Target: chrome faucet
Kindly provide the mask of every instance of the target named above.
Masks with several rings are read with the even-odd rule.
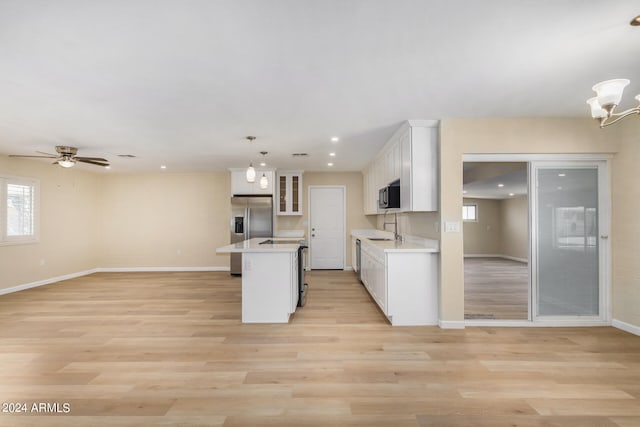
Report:
[[[389,213],[385,211],[383,221],[383,230],[386,231],[386,224],[390,224],[394,225],[394,240],[396,241],[398,240],[403,241],[402,236],[398,234],[397,213],[395,212],[393,213],[394,217],[394,218],[393,222],[391,222],[387,221],[387,213]]]

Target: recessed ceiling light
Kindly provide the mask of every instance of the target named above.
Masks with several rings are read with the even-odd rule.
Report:
[[[330,151],[329,156],[334,157],[336,156],[336,153],[335,152],[331,152]]]
[[[496,186],[498,186],[500,188],[504,187],[504,184],[500,183]]]
[[[512,197],[516,194],[513,193],[509,193],[509,196]]]
[[[334,164],[330,162],[326,164],[328,165],[326,166],[332,167]]]
[[[559,173],[558,176],[560,177],[564,177],[567,175],[564,173]]]
[[[161,165],[160,167],[161,169],[165,169],[168,167],[165,165]]]
[[[261,162],[260,165],[261,167],[265,167],[266,165],[266,163],[265,162]]]
[[[111,167],[109,166],[105,166],[105,169],[111,169]]]
[[[335,137],[331,137],[331,141],[333,142],[337,142],[339,141],[339,137],[333,136]]]
[[[640,26],[640,15],[638,15],[630,21],[630,25],[635,26]]]

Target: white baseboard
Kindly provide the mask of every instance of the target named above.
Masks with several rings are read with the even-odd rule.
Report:
[[[208,266],[203,267],[120,267],[100,268],[96,269],[96,272],[165,272],[189,272],[212,271],[230,271],[230,267]]]
[[[46,285],[79,277],[91,274],[103,272],[186,272],[209,271],[229,271],[230,267],[209,266],[211,267],[143,267],[113,268],[97,268],[69,274],[50,278],[11,287],[10,288],[0,289],[0,295],[7,294]]]
[[[438,322],[438,326],[442,329],[464,329],[465,327],[465,321],[449,321],[439,320]]]
[[[507,255],[497,254],[466,254],[465,253],[464,258],[501,258],[524,263],[528,263],[528,260],[525,258],[520,258]]]
[[[54,277],[33,282],[19,285],[4,289],[0,289],[0,295],[7,294],[33,288],[50,284],[83,276],[91,274],[98,272],[98,269],[92,269],[60,276]]]
[[[345,271],[354,271],[353,267],[352,266],[348,266],[343,269]]]
[[[537,328],[546,327],[595,327],[612,326],[609,322],[601,320],[565,320],[561,319],[532,321],[526,320],[511,320],[477,319],[469,319],[464,322],[467,327],[533,327]]]
[[[625,331],[631,333],[635,335],[640,336],[640,326],[633,325],[613,318],[612,322],[612,326]]]

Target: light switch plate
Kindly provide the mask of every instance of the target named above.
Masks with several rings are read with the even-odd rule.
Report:
[[[445,232],[451,232],[458,233],[461,231],[460,222],[454,221],[449,221],[445,222]]]

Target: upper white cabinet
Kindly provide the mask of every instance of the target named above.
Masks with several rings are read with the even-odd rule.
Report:
[[[385,159],[385,176],[386,178],[383,186],[401,178],[402,161],[401,150],[401,138],[394,138],[390,143],[383,155]]]
[[[385,145],[376,158],[362,171],[363,175],[364,210],[365,214],[375,214],[379,213],[377,200],[379,189],[399,179],[400,183],[401,212],[420,211],[438,211],[438,148],[439,134],[438,130],[439,122],[431,120],[412,120],[404,123],[394,134]]]
[[[375,168],[373,164],[363,169],[363,183],[364,205],[364,211],[365,215],[378,214],[378,187],[375,174]]]
[[[246,177],[246,169],[230,169],[231,175],[231,191],[232,195],[274,195],[274,170],[256,170],[256,180],[252,183],[247,182]],[[260,189],[260,180],[263,175],[267,178],[268,184],[266,189]]]
[[[277,200],[276,205],[277,215],[302,215],[302,195],[303,191],[302,178],[302,171],[282,171],[277,173]]]
[[[401,145],[402,164],[400,182],[401,211],[438,211],[438,128],[434,126],[412,126],[402,134]]]

